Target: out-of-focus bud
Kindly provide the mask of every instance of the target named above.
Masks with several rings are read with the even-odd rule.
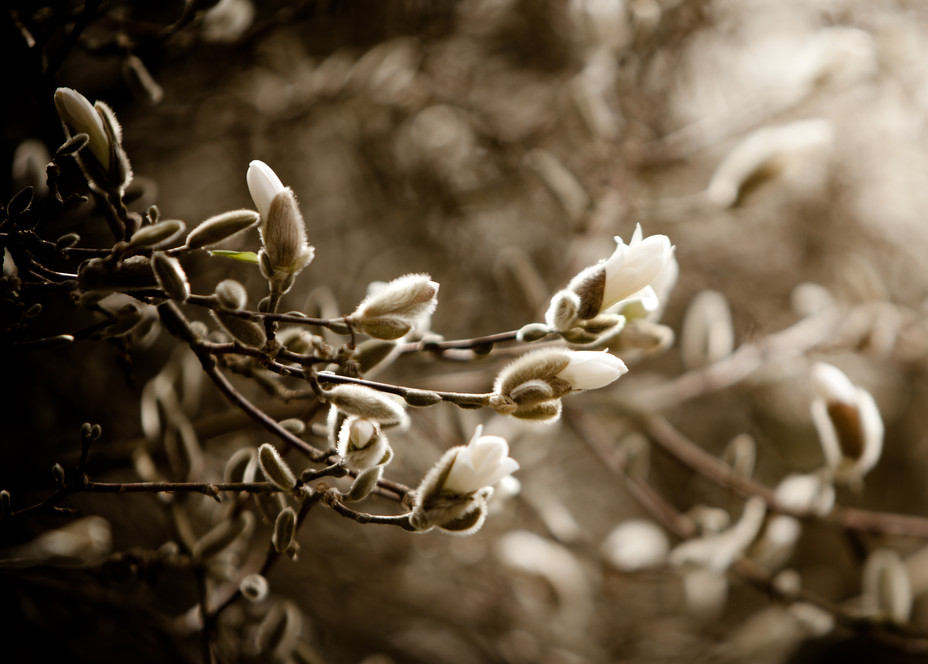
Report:
[[[913,601],[912,587],[905,565],[896,551],[886,549],[878,549],[869,556],[865,565],[863,575],[863,598],[866,608],[874,615],[901,624],[908,622],[911,613]]]
[[[267,341],[266,332],[262,326],[254,322],[223,311],[211,311],[210,313],[214,318],[223,328],[237,340],[246,345],[259,348],[263,347]]]
[[[802,532],[802,526],[799,520],[791,516],[783,515],[775,515],[769,519],[761,535],[752,546],[748,554],[753,561],[769,571],[779,570],[789,563]]]
[[[324,394],[327,400],[345,414],[367,419],[387,426],[405,423],[408,418],[402,405],[388,395],[365,386],[349,384],[342,384],[325,391]]]
[[[258,460],[262,471],[267,478],[269,480],[282,490],[289,491],[294,489],[297,483],[296,478],[289,466],[284,460],[276,448],[272,444],[265,443],[260,446],[258,452]]]
[[[724,572],[747,548],[756,539],[764,520],[766,509],[763,499],[755,496],[749,499],[745,504],[743,515],[739,522],[727,530],[687,541],[676,547],[669,555],[669,562],[674,565],[694,565],[707,568],[716,572]]]
[[[685,365],[690,369],[703,367],[718,361],[730,355],[734,347],[734,334],[730,310],[725,296],[717,291],[707,290],[701,292],[694,297],[687,310],[682,329],[681,354]]]
[[[19,144],[14,151],[11,172],[15,188],[33,187],[38,197],[43,197],[48,194],[46,168],[51,160],[51,155],[43,142],[37,139],[27,139]]]
[[[338,435],[337,446],[337,452],[344,460],[346,467],[353,470],[363,470],[388,463],[392,457],[392,451],[386,438],[382,433],[379,425],[376,421],[352,415],[346,418],[341,425]]]
[[[206,560],[216,555],[241,539],[246,539],[250,534],[253,527],[254,517],[250,512],[242,512],[234,518],[223,521],[209,531],[194,544],[193,555],[196,560]]]
[[[223,476],[224,483],[239,483],[253,480],[253,472],[250,478],[246,479],[246,469],[255,462],[256,456],[255,448],[247,447],[238,450],[229,458],[224,469]]]
[[[221,0],[204,13],[201,26],[203,38],[207,41],[226,43],[231,43],[236,41],[246,32],[253,22],[255,11],[253,3],[249,0]]]
[[[835,488],[821,472],[811,474],[791,474],[782,479],[775,491],[777,502],[784,508],[799,513],[807,513],[825,517],[831,510],[835,502]]]
[[[294,603],[289,601],[284,601],[271,608],[259,626],[257,634],[257,650],[266,661],[286,661],[298,642],[302,622],[300,611]]]
[[[728,464],[731,469],[732,474],[743,479],[750,479],[753,474],[757,455],[756,442],[750,435],[745,433],[737,436],[730,441],[723,454],[723,461]]]
[[[292,282],[293,277],[313,260],[315,249],[307,242],[305,223],[297,205],[296,199],[291,189],[283,186],[277,175],[263,162],[255,160],[250,163],[246,178],[248,187],[262,220],[260,229],[263,246],[261,264],[266,277],[284,292]]]
[[[154,78],[142,60],[135,55],[129,55],[123,59],[123,75],[131,90],[150,104],[157,105],[163,100],[164,94],[163,89]]]
[[[176,258],[168,256],[162,252],[155,252],[151,258],[151,267],[160,286],[172,299],[183,302],[190,296],[190,286],[186,275],[180,263]]]
[[[286,507],[277,515],[272,536],[272,544],[275,550],[279,553],[285,552],[292,545],[296,532],[296,523],[297,519],[295,511],[290,507]]]
[[[431,280],[428,274],[409,274],[392,281],[368,295],[348,318],[350,323],[372,337],[390,340],[400,338],[410,331],[420,319],[430,316],[436,307],[439,284]]]
[[[863,477],[878,461],[882,451],[884,429],[883,422],[875,402],[869,392],[854,385],[843,372],[829,364],[818,362],[812,366],[812,380],[815,396],[810,407],[813,420],[821,442],[827,465],[833,473],[836,481],[858,485]]]
[[[736,145],[718,166],[705,193],[710,201],[721,207],[729,207],[735,204],[747,183],[755,183],[760,178],[769,179],[783,170],[786,160],[797,155],[830,146],[834,140],[834,128],[829,121],[820,118],[803,120],[779,126],[764,127],[753,132]]]
[[[186,226],[182,220],[166,220],[147,226],[143,227],[134,233],[128,245],[133,248],[157,248],[169,246],[171,242],[184,232]]]
[[[472,534],[481,527],[487,511],[487,500],[492,490],[492,486],[519,468],[518,463],[508,456],[508,442],[499,436],[482,435],[482,430],[479,426],[468,446],[458,446],[447,451],[438,462],[425,476],[416,492],[415,503],[409,522],[419,530],[427,530],[434,527],[460,535]]]
[[[239,589],[245,599],[253,603],[257,603],[262,601],[267,598],[269,590],[269,585],[266,578],[260,574],[254,574],[246,575],[240,583]]]
[[[206,219],[189,233],[186,240],[186,247],[190,249],[198,249],[219,243],[257,225],[261,218],[259,214],[251,210],[243,209],[225,212]]]
[[[100,100],[93,105],[81,94],[69,88],[60,88],[56,91],[54,99],[57,112],[63,123],[66,134],[69,138],[77,134],[83,133],[88,135],[87,151],[81,150],[80,163],[89,182],[104,191],[121,194],[132,178],[131,167],[121,144],[121,129],[111,109]]]
[[[45,532],[29,542],[3,551],[0,557],[0,567],[29,567],[37,565],[66,566],[79,566],[99,563],[110,553],[112,546],[111,528],[109,522],[98,516],[91,516],[74,521],[61,528]]]
[[[590,203],[589,196],[576,176],[552,153],[542,149],[533,149],[525,155],[525,164],[538,175],[560,204],[572,225],[578,223],[588,208]]]
[[[669,548],[669,542],[665,532],[652,522],[643,520],[630,520],[618,526],[611,531],[603,543],[602,550],[605,557],[613,566],[622,571],[629,572],[661,566],[665,563]]]
[[[247,301],[247,293],[244,286],[239,282],[233,279],[226,279],[219,282],[215,288],[214,293],[219,304],[224,309],[234,311],[241,310],[245,308]]]

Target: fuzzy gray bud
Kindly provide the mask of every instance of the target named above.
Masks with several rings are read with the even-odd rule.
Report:
[[[254,322],[223,311],[210,311],[211,315],[218,321],[223,328],[237,340],[245,345],[260,348],[264,346],[267,340],[266,334],[264,328],[258,324]]]
[[[160,286],[172,299],[183,302],[190,296],[190,286],[186,275],[179,261],[175,258],[168,256],[162,252],[155,252],[151,259],[151,265],[156,278]]]
[[[275,520],[274,530],[272,537],[272,544],[275,550],[279,553],[285,552],[293,542],[296,532],[296,514],[291,507],[287,507],[280,512]]]
[[[186,227],[184,221],[173,219],[169,219],[143,227],[134,234],[129,242],[129,246],[133,248],[151,248],[167,246],[185,231]]]
[[[245,209],[230,211],[208,218],[191,231],[187,237],[186,246],[190,249],[204,248],[221,242],[257,225],[260,220],[260,216],[257,212]]]
[[[437,305],[437,296],[439,284],[430,280],[429,274],[408,274],[390,282],[366,297],[349,317],[350,322],[372,337],[390,340],[399,338],[409,332],[419,319],[430,316]]]
[[[247,301],[247,293],[244,286],[239,282],[233,279],[226,279],[219,282],[215,288],[214,293],[219,304],[223,309],[230,310],[240,310],[245,308]]]
[[[349,415],[353,415],[375,421],[385,425],[399,424],[405,421],[407,416],[402,406],[386,394],[365,386],[350,384],[341,384],[323,392],[327,400],[343,412]]]
[[[296,484],[296,478],[289,466],[283,459],[277,449],[272,445],[265,443],[260,446],[258,456],[259,463],[262,470],[266,477],[273,483],[281,489],[289,491],[295,488]]]

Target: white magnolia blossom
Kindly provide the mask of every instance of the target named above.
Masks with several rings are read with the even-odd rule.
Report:
[[[483,435],[479,428],[468,445],[459,447],[442,486],[444,491],[462,495],[468,494],[488,486],[492,486],[518,469],[519,465],[516,460],[508,456],[509,452],[508,442],[500,436]]]
[[[574,320],[588,320],[633,301],[637,302],[646,311],[654,311],[659,307],[660,302],[655,283],[663,290],[668,290],[675,280],[678,270],[674,257],[674,249],[666,235],[656,235],[645,238],[638,224],[629,245],[616,235],[617,247],[611,256],[581,271],[569,283],[566,289],[556,294],[546,315],[546,324],[563,332],[571,323],[564,316],[565,296],[576,295]]]
[[[567,381],[573,390],[579,391],[600,388],[610,384],[626,373],[628,369],[621,359],[604,351],[572,351],[567,366],[558,373],[557,377]]]
[[[846,375],[837,368],[829,364],[819,362],[814,364],[811,371],[813,388],[815,395],[810,407],[813,420],[821,442],[827,466],[834,474],[834,480],[849,483],[857,483],[876,465],[882,451],[884,427],[877,405],[869,392],[854,385]]]

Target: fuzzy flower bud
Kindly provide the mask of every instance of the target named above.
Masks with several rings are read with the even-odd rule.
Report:
[[[409,274],[392,281],[368,295],[349,318],[350,322],[372,337],[390,340],[400,338],[410,331],[420,319],[430,316],[437,305],[437,296],[439,284],[430,280],[429,274]]]
[[[854,386],[845,374],[832,365],[819,362],[812,366],[812,380],[815,397],[810,405],[813,422],[819,435],[827,465],[834,473],[835,480],[847,483],[859,483],[863,477],[878,462],[882,449],[884,429],[882,419],[873,397],[864,389]]]
[[[103,191],[121,193],[132,179],[131,167],[121,144],[121,129],[111,109],[102,102],[98,101],[93,105],[81,94],[70,88],[60,88],[55,93],[54,102],[68,138],[82,133],[88,135],[87,150],[82,150],[79,162],[90,183]]]
[[[296,485],[296,479],[288,464],[284,461],[277,449],[272,445],[266,443],[259,446],[258,459],[261,469],[266,477],[278,487],[284,490],[292,490]]]
[[[162,289],[173,299],[183,302],[190,296],[190,285],[185,273],[178,260],[161,252],[155,252],[151,259],[151,265],[157,280]]]
[[[643,239],[640,224],[636,229],[630,242],[627,246],[620,237],[615,237],[617,246],[612,256],[580,272],[569,283],[565,291],[574,293],[580,301],[575,318],[584,320],[594,318],[599,314],[627,300],[640,300],[645,309],[649,311],[657,308],[659,304],[657,294],[652,286],[673,260],[673,248],[667,235],[655,235]],[[564,306],[567,301],[562,292],[556,295],[545,321],[553,328],[565,332],[575,321],[566,320]]]
[[[402,405],[388,395],[366,386],[350,384],[341,384],[329,389],[324,393],[329,402],[345,414],[352,415],[385,425],[394,425],[404,423],[408,418]]]
[[[628,371],[621,359],[602,351],[574,351],[558,348],[546,348],[527,353],[503,369],[498,375],[494,385],[494,391],[499,398],[490,404],[501,414],[511,414],[522,419],[551,420],[560,414],[559,398],[569,393],[603,387],[614,381]]]
[[[363,470],[380,465],[384,465],[390,461],[393,454],[386,437],[382,433],[377,422],[355,416],[349,416],[342,423],[338,433],[337,452],[344,460],[346,466],[353,470]]]
[[[487,500],[492,491],[492,486],[519,468],[518,462],[508,456],[509,448],[506,440],[499,436],[483,435],[480,426],[467,446],[457,446],[447,451],[433,468],[425,476],[416,492],[416,502],[409,521],[419,530],[427,530],[434,526],[446,531],[462,535],[472,534],[481,527],[487,511]]]
[[[246,179],[251,196],[261,216],[261,236],[264,247],[262,251],[266,258],[261,263],[270,272],[265,275],[271,281],[283,283],[303,269],[313,259],[315,250],[307,241],[304,221],[297,205],[296,199],[291,189],[283,186],[277,175],[264,162],[252,161],[247,172]]]
[[[260,220],[260,215],[254,211],[242,209],[229,211],[206,219],[189,233],[186,240],[186,246],[190,249],[197,249],[213,245],[223,241],[258,224]]]

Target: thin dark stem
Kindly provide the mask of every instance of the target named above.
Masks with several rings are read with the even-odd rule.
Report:
[[[334,490],[330,490],[326,492],[324,499],[325,504],[331,508],[340,515],[362,524],[379,524],[397,526],[408,531],[415,531],[415,529],[410,523],[408,514],[396,515],[374,515],[357,511],[352,509],[347,506],[340,500],[338,492]]]
[[[407,354],[421,352],[429,352],[440,353],[447,350],[456,349],[475,349],[488,352],[497,343],[513,341],[518,340],[518,330],[504,332],[466,339],[434,341],[430,340],[406,343],[400,346],[400,353]]]
[[[421,391],[416,388],[411,388],[346,376],[338,375],[327,372],[320,372],[315,375],[320,383],[345,384],[353,384],[365,386],[383,392],[400,396],[404,398],[412,392]],[[439,396],[442,401],[453,403],[460,406],[473,408],[485,406],[492,393],[479,394],[475,393],[462,393],[426,390]]]

